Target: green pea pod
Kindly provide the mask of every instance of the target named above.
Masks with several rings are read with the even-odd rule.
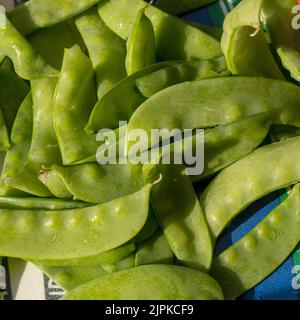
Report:
[[[213,2],[215,2],[215,0],[158,0],[157,6],[162,10],[173,15],[177,15],[189,12],[190,11],[194,10],[207,5]]]
[[[11,141],[13,145],[11,149],[7,151],[4,161],[0,181],[0,192],[1,196],[22,196],[26,193],[16,189],[15,189],[7,185],[5,181],[8,179],[18,175],[23,169],[25,164],[26,158],[30,148],[31,139],[32,133],[32,100],[31,94],[29,94],[24,100],[20,107],[13,125],[11,136]]]
[[[157,220],[151,208],[150,208],[148,216],[147,221],[143,228],[140,232],[135,238],[134,241],[137,243],[142,242],[146,240],[152,236],[159,227]]]
[[[151,21],[154,28],[155,38],[156,42],[157,54],[160,58],[167,60],[183,60],[190,61],[200,59],[208,59],[218,57],[222,55],[219,41],[207,34],[185,22],[162,11],[155,7],[147,5],[149,4],[141,0],[108,0],[102,1],[98,4],[98,10],[99,14],[106,24],[116,33],[121,37],[126,40],[128,39],[131,29],[137,14],[140,9],[145,8],[145,14]]]
[[[122,260],[134,252],[136,248],[134,243],[131,241],[117,248],[95,255],[89,256],[84,256],[81,258],[71,259],[67,259],[53,260],[55,259],[47,260],[39,260],[31,261],[34,263],[40,265],[52,267],[68,267],[72,266],[77,267],[81,267],[98,266],[102,264],[113,264],[117,262]]]
[[[5,19],[5,23],[3,27],[0,28],[0,52],[5,55],[9,57],[13,62],[16,73],[22,78],[29,80],[39,79],[39,78],[56,76],[60,73],[49,65],[44,58],[40,56],[34,47],[18,32],[7,18],[0,11],[0,19]]]
[[[278,79],[284,79],[282,74],[269,48],[268,43],[260,24],[260,18],[261,8],[263,0],[244,0],[227,15],[224,22],[224,31],[221,43],[223,52],[227,61],[229,69],[234,75],[260,76]]]
[[[94,72],[91,61],[81,52],[80,46],[76,45],[73,47],[65,50],[61,74],[55,92],[53,110],[55,130],[61,152],[63,164],[66,165],[72,164],[91,155],[95,154],[100,143],[96,141],[96,135],[87,135],[84,129],[94,105],[97,101],[96,90],[94,82]],[[81,90],[77,90],[80,86]]]
[[[75,21],[76,25],[88,49],[89,55],[96,73],[98,86],[98,99],[102,98],[113,86],[126,77],[125,61],[126,55],[126,42],[108,28],[100,17],[95,9],[91,9],[80,16]]]
[[[54,129],[52,112],[53,104],[53,97],[57,81],[54,78],[42,79],[31,81],[33,104],[33,124],[31,144],[25,162],[25,164],[18,174],[11,176],[6,176],[4,181],[9,186],[30,194],[42,197],[51,197],[52,195],[48,189],[38,180],[38,174],[42,167],[61,163],[61,157],[58,146],[57,140]]]
[[[279,267],[283,263],[296,247],[300,240],[300,194],[299,185],[297,185],[287,199],[276,208],[262,221],[252,230],[237,242],[214,259],[211,273],[219,282],[223,290],[226,299],[232,299],[236,298],[256,285],[263,280]]]
[[[272,42],[285,68],[290,72],[292,77],[298,81],[300,81],[300,34],[299,30],[294,29],[291,22],[292,22],[294,16],[292,10],[297,4],[296,0],[279,0],[272,1],[268,0],[264,0],[262,8],[262,19]]]
[[[0,151],[4,151],[8,150],[11,146],[11,145],[7,128],[3,113],[1,109],[0,110]]]
[[[184,174],[184,167],[180,165],[144,165],[143,170],[144,181],[153,183],[151,195],[151,204],[171,248],[178,260],[184,265],[203,270],[209,271],[212,259],[212,243],[207,225],[201,208],[189,177]]]
[[[170,247],[166,238],[160,229],[149,238],[149,239],[141,243],[137,247],[137,251],[135,255],[135,266],[143,265],[156,264],[174,264],[174,255]]]
[[[217,300],[223,300],[223,295],[221,289],[215,280],[208,275],[199,271],[179,266],[161,265],[155,265],[151,266],[142,266],[119,272],[108,275],[99,279],[94,280],[75,289],[63,297],[64,300]]]
[[[150,141],[151,134],[151,129],[179,129],[206,128],[233,122],[245,117],[253,115],[258,113],[267,112],[269,117],[273,124],[282,124],[296,126],[300,127],[300,116],[298,111],[300,103],[300,91],[299,87],[290,83],[276,80],[251,77],[226,77],[196,81],[192,82],[187,82],[170,87],[154,95],[141,105],[135,112],[131,118],[128,125],[128,137],[133,129],[143,128],[147,133]],[[129,153],[132,143],[129,141],[127,149]],[[151,146],[151,141],[148,145],[143,147],[145,151]]]
[[[182,82],[202,79],[227,75],[227,65],[224,57],[208,60],[203,60],[192,62],[188,62],[175,64],[159,70],[140,78],[136,80],[136,85],[138,89],[144,97],[148,98],[160,91],[166,88]]]
[[[207,221],[215,237],[218,237],[224,229],[232,220],[236,216],[244,209],[258,199],[272,192],[296,183],[300,180],[300,174],[296,159],[297,159],[300,148],[300,138],[294,138],[282,142],[269,145],[260,148],[244,158],[225,169],[212,181],[201,197],[201,203],[206,215]]]
[[[85,47],[72,21],[65,21],[67,22],[60,23],[51,27],[39,30],[29,35],[28,39],[33,46],[37,49],[38,53],[48,61],[51,66],[59,70],[61,69],[64,52],[64,48],[70,48],[76,44],[80,45],[83,51],[85,50]]]
[[[102,277],[107,274],[101,266],[91,266],[83,267],[73,266],[59,267],[61,266],[55,267],[37,265],[38,268],[43,272],[60,287],[67,292],[81,285],[98,278]]]
[[[127,47],[126,66],[127,74],[130,75],[156,62],[156,48],[154,32],[153,27],[151,22],[145,14],[145,9],[141,9],[138,13],[135,21],[132,27],[129,37],[127,41]]]
[[[71,195],[76,199],[91,203],[104,203],[120,197],[128,195],[137,191],[143,186],[141,167],[137,165],[110,164],[101,166],[97,163],[90,163],[76,166],[64,167],[54,165],[47,170],[42,171],[39,178],[48,187],[47,174],[54,171],[58,174],[55,176],[62,181]],[[57,197],[60,194],[55,191],[55,181],[50,181],[49,187]],[[52,180],[54,176],[49,179]]]
[[[0,256],[19,257],[25,260],[58,260],[80,258],[95,255],[118,247],[126,243],[135,237],[143,227],[147,219],[149,207],[149,199],[151,186],[147,185],[139,191],[135,193],[104,204],[84,208],[56,211],[8,210],[6,209],[0,210]]]
[[[54,210],[62,210],[67,209],[80,208],[92,205],[90,204],[79,201],[66,201],[57,199],[23,198],[0,197],[0,209],[23,209]]]
[[[100,129],[107,128],[115,129],[119,127],[119,121],[121,120],[125,121],[130,119],[131,116],[141,103],[143,103],[146,99],[137,92],[135,84],[137,79],[156,71],[164,68],[175,63],[170,61],[168,62],[164,62],[150,66],[122,80],[107,93],[103,98],[98,101],[93,110],[86,129],[89,132],[96,132]]]
[[[26,35],[32,33],[34,30],[42,28],[49,27],[58,23],[69,19],[85,11],[100,1],[101,0],[79,0],[81,1],[67,0],[62,1],[60,0],[31,0],[18,6],[13,10],[9,13],[9,17],[15,26],[22,34]]]
[[[300,128],[289,126],[272,126],[271,129],[271,137],[274,142],[282,141],[285,140],[296,137],[300,136]]]
[[[102,264],[101,267],[108,273],[112,273],[120,271],[129,269],[134,267],[135,265],[135,254],[132,254],[113,264]]]

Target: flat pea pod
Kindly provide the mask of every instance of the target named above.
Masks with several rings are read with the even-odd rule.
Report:
[[[128,39],[131,29],[136,17],[137,13],[140,9],[145,8],[145,14],[151,21],[154,28],[155,38],[156,42],[157,54],[160,58],[167,60],[183,60],[190,61],[200,59],[208,59],[218,57],[222,55],[219,41],[207,34],[185,22],[164,12],[153,6],[149,6],[148,3],[141,0],[103,0],[98,5],[98,10],[99,14],[107,25],[116,33],[121,37],[126,40]]]
[[[158,0],[157,6],[162,10],[173,15],[177,15],[189,12],[190,11],[194,10],[212,3],[213,2],[215,2],[215,0]]]
[[[272,126],[270,132],[273,142],[281,141],[296,137],[300,136],[300,128],[296,127],[288,126],[281,126],[277,125],[279,126]]]
[[[267,112],[269,117],[273,124],[282,124],[296,126],[300,126],[300,117],[298,112],[300,101],[300,92],[299,87],[290,83],[277,80],[252,77],[227,77],[221,78],[209,79],[179,84],[161,91],[150,98],[137,109],[131,118],[128,125],[128,137],[131,131],[137,128],[142,128],[150,135],[151,129],[167,129],[206,128],[233,122],[242,118],[253,115],[258,113]],[[128,149],[130,151],[130,142]]]
[[[229,70],[235,75],[254,76],[260,76],[278,79],[284,79],[282,74],[270,50],[265,36],[260,24],[260,18],[261,8],[263,0],[244,0],[227,15],[224,22],[224,31],[221,42],[222,49],[227,61]]]
[[[20,198],[4,197],[0,197],[0,208],[3,209],[15,209],[13,210],[20,209],[30,209],[35,210],[33,209],[42,210],[62,210],[67,209],[80,208],[90,206],[92,205],[90,204],[79,201],[66,201],[57,199],[31,198]]]
[[[77,267],[81,267],[98,266],[102,264],[113,264],[124,259],[124,258],[136,251],[136,247],[133,241],[131,241],[125,244],[124,244],[119,247],[96,255],[88,256],[84,256],[80,258],[72,259],[67,259],[53,260],[55,259],[47,260],[37,260],[31,261],[35,264],[52,267],[68,267],[72,266]]]
[[[211,272],[212,276],[218,281],[222,288],[224,293],[225,299],[232,299],[236,298],[256,285],[264,279],[280,266],[296,247],[300,240],[300,190],[298,184],[285,201],[272,211],[269,215],[247,234],[237,242],[214,259]]]
[[[126,42],[108,28],[98,14],[96,9],[91,9],[78,17],[77,17],[75,21],[77,27],[87,47],[97,78],[98,90],[98,99],[102,98],[113,86],[126,77],[125,61],[126,55]]]
[[[26,157],[25,164],[19,173],[13,176],[7,176],[5,179],[5,183],[9,186],[30,194],[42,197],[52,197],[51,193],[38,179],[38,173],[42,168],[44,166],[50,166],[50,164],[61,164],[61,159],[58,144],[54,129],[53,120],[53,98],[57,80],[54,78],[46,78],[42,79],[31,81],[33,108],[33,122],[31,143],[30,148]]]
[[[115,86],[102,98],[98,101],[93,110],[86,128],[87,132],[98,132],[99,129],[108,128],[114,129],[119,128],[119,121],[122,120],[124,121],[129,120],[134,111],[147,99],[138,93],[135,86],[136,80],[155,71],[162,69],[174,63],[175,62],[164,62],[152,65],[122,80]]]
[[[264,0],[262,7],[262,19],[274,46],[284,66],[290,73],[292,77],[298,81],[300,81],[300,35],[299,30],[294,29],[291,22],[294,16],[292,10],[297,4],[296,0],[279,0],[272,1],[268,0]]]
[[[0,18],[5,20],[5,24],[0,30],[0,52],[5,55],[9,57],[13,62],[16,73],[22,78],[28,80],[32,80],[41,78],[46,77],[53,77],[58,75],[58,71],[49,65],[45,59],[39,55],[34,47],[18,32],[7,18],[0,11]]]
[[[42,171],[39,178],[48,187],[48,180],[47,178],[48,172],[56,172],[56,178],[59,178],[65,186],[68,192],[72,195],[74,199],[78,199],[86,202],[99,204],[100,203],[104,203],[135,192],[142,188],[143,184],[141,167],[137,165],[110,164],[101,166],[97,163],[89,163],[75,166],[65,167],[55,165],[46,170]],[[56,184],[51,181],[51,185],[49,187],[57,197],[59,194],[54,189]]]
[[[224,57],[214,59],[197,61],[191,62],[179,63],[156,71],[136,80],[136,86],[143,96],[148,98],[160,91],[166,88],[186,81],[190,81],[214,77],[222,76],[227,74],[227,65]]]
[[[54,267],[38,265],[36,266],[43,272],[62,289],[67,292],[83,284],[98,278],[102,277],[107,274],[101,266],[92,266],[80,267],[76,266]]]
[[[91,61],[83,54],[79,46],[76,45],[69,49],[65,49],[64,57],[61,72],[54,95],[53,111],[54,121],[54,126],[58,142],[63,164],[68,165],[73,164],[96,153],[100,143],[96,141],[96,135],[88,135],[84,129],[94,105],[97,100],[95,83],[94,82],[94,72]],[[81,90],[77,90],[80,86]]]
[[[94,280],[75,289],[64,296],[63,300],[186,300],[223,300],[223,295],[221,289],[214,279],[208,275],[199,271],[179,266],[161,265],[153,265],[148,266],[142,266],[119,272],[108,275],[99,279]]]
[[[213,252],[211,239],[206,221],[191,182],[190,177],[184,174],[185,168],[181,165],[168,165],[161,164],[157,165],[144,165],[143,172],[144,182],[153,183],[151,194],[151,204],[161,227],[174,254],[179,261],[184,265],[201,270],[208,271],[210,268]]]
[[[174,256],[173,252],[170,247],[166,238],[161,230],[156,231],[151,237],[137,246],[137,251],[135,255],[135,266],[153,264],[174,264]]]
[[[102,264],[101,266],[105,272],[110,273],[112,273],[120,271],[129,269],[134,267],[135,265],[135,254],[132,254],[115,263],[111,264]]]
[[[11,257],[19,257],[25,260],[57,260],[81,258],[94,255],[114,249],[126,243],[135,237],[143,227],[147,219],[149,207],[149,199],[151,187],[149,184],[135,193],[104,204],[84,208],[54,211],[22,210],[0,210],[0,255]]]
[[[202,195],[200,199],[203,208],[205,212],[206,218],[214,236],[218,237],[224,229],[232,220],[236,216],[244,209],[258,199],[276,190],[283,188],[300,181],[300,172],[296,161],[300,148],[300,138],[294,138],[278,143],[272,144],[259,148],[249,155],[223,170],[210,184]]]
[[[9,13],[9,17],[14,25],[22,34],[26,35],[32,33],[34,30],[51,26],[69,19],[85,11],[99,2],[101,0],[79,0],[81,1],[67,0],[62,1],[60,0],[31,0],[18,6],[13,10]]]
[[[18,175],[23,169],[30,148],[32,132],[32,124],[33,120],[32,109],[32,97],[29,93],[21,105],[18,112],[12,129],[11,136],[12,148],[7,151],[4,161],[1,174],[0,183],[0,192],[1,196],[10,196],[12,197],[25,195],[26,193],[8,186],[5,182],[7,179]]]
[[[145,9],[143,8],[138,11],[136,19],[132,27],[127,43],[126,68],[128,76],[138,71],[156,62],[156,48],[154,32],[153,27],[151,22],[145,14]]]
[[[8,69],[4,69],[1,65],[0,72],[0,98],[1,120],[0,151],[6,151],[10,146],[10,140],[9,138],[14,121],[19,108],[22,102],[29,92],[29,87],[25,81],[21,79],[12,71]]]
[[[152,236],[157,230],[159,227],[158,221],[157,220],[153,212],[152,208],[150,208],[147,220],[143,228],[137,236],[135,237],[134,241],[137,243],[142,242],[146,240]]]

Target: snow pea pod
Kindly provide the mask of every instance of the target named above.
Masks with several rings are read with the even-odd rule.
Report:
[[[203,208],[209,225],[215,237],[218,237],[231,220],[236,216],[244,209],[258,199],[272,192],[296,183],[300,180],[300,170],[296,160],[300,154],[300,138],[294,138],[282,142],[268,145],[260,148],[244,158],[225,169],[212,181],[200,199]]]
[[[203,270],[208,271],[210,267],[212,259],[212,243],[207,224],[191,182],[190,177],[184,174],[184,166],[180,165],[162,165],[145,165],[143,168],[143,175],[145,182],[153,183],[151,195],[151,204],[169,244],[177,259],[184,265]]]
[[[53,120],[53,98],[57,80],[53,78],[46,78],[32,81],[31,82],[33,105],[33,123],[31,144],[25,162],[26,163],[19,174],[12,176],[7,176],[5,179],[5,183],[9,186],[27,193],[42,197],[50,197],[52,196],[50,192],[38,179],[38,173],[42,168],[44,166],[49,166],[52,164],[61,164],[61,157],[58,146],[57,140],[54,129]]]
[[[291,22],[293,19],[292,9],[297,5],[297,0],[277,0],[273,1],[268,0],[264,0],[262,7],[262,19],[270,37],[271,41],[275,48],[284,66],[290,73],[292,77],[298,81],[300,81],[300,34],[299,30],[294,29]]]
[[[159,8],[164,11],[173,15],[177,15],[189,12],[190,11],[194,10],[207,5],[213,2],[215,2],[215,0],[158,0],[157,4],[158,8]]]
[[[135,254],[132,254],[115,263],[111,264],[102,264],[101,266],[105,272],[110,273],[112,273],[120,271],[129,269],[134,267],[135,265]]]
[[[141,243],[137,247],[137,251],[135,255],[135,266],[143,265],[156,264],[174,264],[174,255],[170,247],[166,238],[161,230],[156,231],[149,239]]]
[[[247,116],[253,115],[258,113],[267,112],[269,117],[273,124],[286,124],[294,126],[300,126],[300,118],[298,110],[300,103],[300,91],[299,87],[287,82],[269,79],[250,77],[226,77],[196,81],[192,82],[187,82],[170,87],[154,95],[141,105],[135,112],[131,118],[128,125],[128,136],[133,129],[142,128],[147,132],[150,138],[151,129],[155,128],[158,129],[164,128],[170,130],[177,128],[180,129],[205,128],[228,123],[235,121]],[[129,140],[129,150],[131,145]]]
[[[20,257],[26,260],[57,260],[77,258],[94,255],[108,251],[128,242],[136,236],[144,225],[147,219],[149,207],[149,199],[151,187],[149,184],[135,193],[104,204],[84,208],[55,211],[10,210],[4,209],[0,211],[0,252],[2,256],[16,257]]]
[[[110,164],[101,166],[97,163],[89,163],[80,165],[67,167],[63,167],[55,165],[49,168],[50,169],[41,171],[40,180],[48,187],[47,178],[48,172],[53,172],[54,170],[57,174],[57,178],[61,179],[66,188],[73,197],[74,199],[78,199],[86,202],[99,204],[100,203],[104,203],[135,192],[140,189],[143,185],[141,167],[137,165]],[[58,193],[51,186],[55,187],[55,183],[52,182],[50,188],[58,197]]]
[[[222,288],[226,299],[232,299],[236,298],[259,283],[280,266],[296,247],[300,240],[300,194],[299,185],[297,185],[287,199],[271,212],[270,214],[245,236],[214,259],[211,272],[212,276],[218,281]]]
[[[59,80],[55,91],[53,107],[54,125],[63,163],[65,165],[69,165],[96,153],[97,148],[99,147],[100,143],[96,141],[96,135],[89,135],[85,132],[84,128],[88,120],[93,107],[97,100],[95,83],[94,82],[94,72],[91,61],[83,54],[79,46],[76,45],[69,49],[65,49],[63,63]],[[78,90],[79,86],[82,89]]]
[[[0,52],[5,55],[9,57],[13,62],[16,73],[22,78],[29,80],[39,79],[39,78],[56,76],[60,73],[57,70],[50,66],[44,58],[40,56],[34,47],[18,32],[7,18],[5,18],[5,25],[0,28]],[[0,19],[4,17],[1,17],[1,15],[5,14],[0,12]]]
[[[187,81],[190,81],[214,77],[223,76],[227,74],[227,65],[224,57],[214,59],[197,61],[193,62],[188,62],[175,64],[159,70],[140,78],[136,80],[136,85],[138,89],[144,97],[148,98],[160,91],[164,89],[173,85]]]
[[[269,46],[263,31],[260,25],[260,19],[261,7],[263,0],[244,0],[227,15],[224,22],[224,31],[221,42],[223,52],[227,61],[229,69],[234,75],[255,76],[261,76],[269,78],[279,79],[283,80],[284,78],[269,48]]]
[[[157,220],[155,216],[151,207],[150,207],[148,216],[147,221],[143,228],[140,232],[135,238],[134,241],[137,243],[142,242],[146,240],[152,236],[159,227]]]
[[[154,29],[157,51],[157,55],[161,58],[167,60],[184,60],[188,61],[200,59],[208,59],[218,57],[222,55],[219,41],[209,35],[181,20],[164,12],[153,6],[149,6],[148,3],[141,0],[103,0],[98,5],[98,10],[99,14],[106,24],[116,33],[125,40],[128,39],[131,29],[136,17],[137,13],[140,9],[145,8],[145,14],[152,22]]]
[[[0,151],[4,151],[8,150],[11,146],[11,145],[7,128],[3,113],[1,109],[0,110]]]
[[[67,292],[83,284],[93,280],[101,277],[107,274],[101,266],[92,266],[80,267],[76,266],[54,267],[38,265],[36,266],[43,272],[61,288]]]
[[[145,14],[145,9],[143,8],[138,11],[136,19],[132,27],[127,43],[126,68],[128,76],[138,71],[156,62],[156,48],[154,32],[153,27],[151,22]]]
[[[155,265],[151,266],[142,266],[119,272],[107,275],[99,279],[94,280],[75,289],[70,292],[63,297],[64,300],[156,300],[176,300],[180,299],[195,300],[223,300],[223,295],[221,289],[214,279],[208,275],[199,271],[179,266],[161,265]]]
[[[85,11],[93,6],[101,0],[79,0],[81,1],[67,0],[62,1],[60,0],[31,0],[21,5],[18,6],[13,10],[9,13],[9,17],[14,25],[22,34],[26,35],[32,33],[34,30],[51,26],[63,21],[67,20]]]
[[[122,80],[107,93],[103,98],[98,101],[93,110],[86,129],[89,132],[96,132],[100,129],[107,128],[115,129],[119,127],[119,121],[122,120],[124,121],[129,120],[134,111],[138,108],[138,106],[146,100],[146,98],[140,95],[137,91],[135,86],[136,80],[155,71],[162,69],[175,63],[170,61],[168,62],[164,62],[152,65]]]
[[[113,86],[126,77],[125,61],[126,55],[126,42],[108,28],[98,14],[96,9],[91,9],[75,19],[75,23],[86,45],[97,77],[98,89],[98,99],[102,98]]]

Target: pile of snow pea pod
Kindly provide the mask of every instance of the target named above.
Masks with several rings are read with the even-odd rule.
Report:
[[[300,242],[300,125],[300,31],[292,28],[294,0],[243,0],[226,16],[223,30],[185,21],[175,16],[211,3],[211,0],[160,0],[154,5],[141,0],[31,0],[0,16],[5,22],[0,28],[0,151],[5,152],[0,180],[0,256],[18,258],[33,263],[65,291],[64,299],[98,299],[103,300],[168,299],[211,300],[235,299],[262,281],[280,266]],[[204,142],[205,163],[203,172],[196,176],[185,175],[185,165],[156,163],[144,164],[98,164],[97,151],[102,142],[96,137],[100,129],[113,129],[118,135],[125,128],[119,127],[120,121],[128,121],[126,138],[134,129],[143,129],[150,138],[152,129],[205,129]],[[246,208],[260,198],[283,188],[288,188],[279,206],[247,234],[220,254],[215,254],[216,242],[227,226]],[[143,145],[144,152],[153,145]],[[199,185],[205,190],[198,195]]]

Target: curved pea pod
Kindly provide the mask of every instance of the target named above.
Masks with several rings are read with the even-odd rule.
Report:
[[[134,252],[136,248],[134,243],[135,242],[131,241],[125,244],[124,244],[119,247],[96,255],[88,256],[84,256],[80,258],[72,259],[67,259],[53,260],[55,259],[47,260],[37,260],[31,261],[34,263],[40,265],[52,267],[68,267],[72,266],[77,267],[81,267],[98,266],[102,264],[113,264],[118,262],[122,260]]]
[[[298,111],[300,102],[300,91],[299,87],[287,82],[269,79],[250,77],[226,77],[222,78],[209,79],[191,82],[187,82],[170,87],[156,94],[150,98],[137,109],[131,118],[128,125],[128,137],[133,129],[142,128],[148,133],[148,137],[150,137],[151,129],[176,129],[206,128],[233,122],[242,118],[253,115],[258,113],[267,112],[269,117],[273,124],[285,124],[295,126],[300,126],[300,116]],[[128,149],[130,150],[130,142]]]
[[[278,126],[275,125],[271,127],[271,132],[270,130],[271,136],[271,137],[274,142],[281,141],[296,137],[300,136],[300,128],[290,126],[286,126],[282,125],[283,126],[277,125]]]
[[[5,23],[3,27],[0,28],[0,52],[9,57],[13,62],[16,73],[22,78],[29,80],[39,79],[39,78],[56,76],[60,73],[49,65],[44,58],[40,56],[34,47],[18,32],[7,18],[0,11],[0,18],[5,19]]]
[[[64,167],[54,165],[48,170],[43,170],[40,175],[40,180],[48,187],[48,180],[47,178],[48,172],[56,172],[56,177],[60,179],[64,184],[71,195],[76,199],[91,203],[104,203],[135,192],[140,189],[143,185],[141,169],[140,165],[134,165],[110,164],[101,166],[97,163],[90,163],[76,166]],[[53,174],[50,178],[50,188],[56,196],[60,195],[55,191],[55,184],[53,181]]]
[[[5,183],[9,186],[27,193],[42,197],[50,197],[52,196],[50,192],[38,179],[38,174],[43,166],[50,166],[50,164],[61,164],[61,157],[58,146],[57,140],[54,129],[53,120],[53,97],[57,81],[53,78],[46,78],[44,79],[35,80],[31,82],[33,105],[33,123],[31,143],[30,148],[27,154],[24,167],[15,175],[5,177]]]
[[[75,23],[86,45],[97,77],[98,89],[98,99],[102,98],[113,86],[126,77],[125,61],[126,55],[126,42],[108,28],[100,17],[95,9],[91,9],[75,19]]]
[[[190,11],[194,10],[207,5],[215,1],[216,0],[158,0],[157,6],[162,10],[169,13],[173,15],[177,15],[189,12]]]
[[[12,126],[19,108],[22,102],[26,96],[29,92],[29,88],[25,81],[21,79],[12,71],[1,66],[0,71],[0,131],[0,151],[6,151],[11,145],[9,137],[11,132]]]
[[[64,300],[186,300],[223,300],[223,295],[221,289],[215,280],[208,275],[199,271],[179,266],[161,265],[142,266],[119,272],[108,275],[99,279],[94,280],[75,289],[63,297]]]
[[[1,174],[0,183],[0,192],[1,196],[22,196],[26,194],[26,193],[8,186],[5,181],[9,178],[16,176],[22,171],[25,164],[26,158],[29,151],[30,147],[32,132],[32,97],[30,93],[24,100],[20,107],[18,112],[12,129],[11,136],[12,148],[8,150],[5,157]]]
[[[184,166],[178,165],[165,165],[145,165],[143,168],[143,176],[145,181],[153,183],[151,194],[151,204],[168,242],[177,259],[184,265],[194,268],[209,271],[211,263],[213,251],[211,239],[206,221],[189,177],[184,174]]]
[[[130,75],[156,62],[156,48],[154,32],[153,27],[151,22],[145,14],[145,9],[141,9],[138,13],[135,21],[132,27],[129,37],[127,41],[127,47],[126,66],[127,74]]]
[[[90,204],[79,201],[66,201],[57,199],[23,198],[4,197],[0,197],[0,208],[3,209],[30,209],[35,210],[33,209],[44,210],[62,210],[67,209],[80,208],[90,206],[92,205]]]
[[[129,269],[134,267],[135,265],[135,254],[132,254],[113,264],[102,264],[101,266],[105,272],[110,273],[112,273],[120,271]]]
[[[116,33],[125,40],[128,39],[131,29],[136,17],[137,13],[140,9],[145,8],[145,15],[151,20],[154,30],[157,52],[158,56],[166,60],[181,60],[190,61],[198,59],[208,59],[218,57],[222,55],[219,41],[207,34],[185,22],[164,12],[153,6],[149,6],[148,3],[141,0],[112,0],[108,1],[101,1],[98,5],[98,10],[99,14],[106,24]]]
[[[227,15],[224,22],[224,31],[221,42],[222,49],[227,61],[229,69],[232,73],[237,75],[258,76],[279,79],[284,79],[282,74],[269,48],[268,43],[260,24],[260,18],[261,8],[263,0],[244,0]]]
[[[100,143],[96,141],[96,135],[89,135],[85,132],[84,128],[88,120],[93,107],[97,100],[96,91],[94,80],[94,72],[91,61],[81,52],[80,46],[76,45],[73,47],[65,50],[61,74],[55,91],[53,107],[54,125],[63,163],[65,165],[69,165],[95,154]],[[77,90],[80,86],[81,90]]]
[[[51,26],[63,21],[67,20],[85,11],[100,1],[101,0],[79,0],[81,1],[67,0],[62,1],[60,0],[31,0],[18,6],[13,10],[9,13],[9,17],[14,25],[22,34],[26,35],[33,32],[34,30]]]
[[[276,208],[262,221],[252,230],[237,242],[214,259],[211,272],[212,276],[216,278],[223,290],[226,299],[232,299],[236,298],[256,285],[268,276],[280,266],[288,257],[296,247],[300,240],[300,194],[299,185],[297,185],[287,199]]]
[[[166,238],[161,230],[156,231],[149,239],[141,243],[137,247],[137,251],[135,255],[135,266],[143,265],[156,264],[174,264],[174,255],[170,247]]]
[[[175,63],[169,61],[155,64],[137,72],[134,74],[122,80],[116,85],[102,98],[98,101],[93,110],[86,128],[87,132],[97,132],[99,129],[108,128],[114,129],[119,128],[119,122],[120,120],[124,121],[129,120],[134,111],[147,99],[137,92],[135,84],[137,79]]]
[[[107,274],[101,266],[94,266],[80,267],[76,266],[54,267],[38,265],[36,266],[43,272],[62,289],[67,292],[81,285],[98,278],[102,277]]]
[[[29,41],[36,49],[39,54],[46,59],[49,64],[53,67],[59,70],[61,69],[64,52],[64,49],[73,47],[76,44],[80,45],[83,51],[86,50],[81,38],[73,22],[71,21],[65,21],[65,22],[57,24],[48,28],[38,30],[28,36]]]
[[[227,65],[224,57],[214,59],[197,61],[193,62],[179,63],[159,70],[140,78],[136,82],[136,86],[143,96],[148,98],[160,91],[166,88],[186,81],[190,81],[214,77],[222,76],[226,75]]]
[[[85,208],[55,211],[9,210],[6,209],[0,210],[0,253],[2,256],[19,257],[25,260],[60,260],[80,258],[94,255],[114,249],[126,243],[135,237],[143,227],[147,219],[149,207],[149,199],[151,186],[147,185],[136,193],[115,200],[107,203]]]
[[[300,138],[295,138],[285,141],[265,146],[258,149],[249,155],[225,169],[213,180],[205,191],[200,200],[206,216],[209,225],[215,237],[218,237],[224,229],[232,220],[236,216],[244,209],[258,199],[272,192],[296,183],[300,180],[300,174],[296,159],[297,159],[300,148]]]
[[[157,230],[159,227],[158,221],[157,220],[151,208],[150,207],[147,220],[143,228],[140,232],[135,238],[134,241],[137,243],[142,242],[146,240],[152,236]]]
[[[294,17],[292,10],[297,4],[296,0],[279,0],[272,1],[268,0],[264,0],[262,7],[262,19],[270,37],[272,44],[275,48],[284,66],[290,73],[292,77],[298,81],[300,81],[300,34],[299,30],[294,29],[291,22]]]

